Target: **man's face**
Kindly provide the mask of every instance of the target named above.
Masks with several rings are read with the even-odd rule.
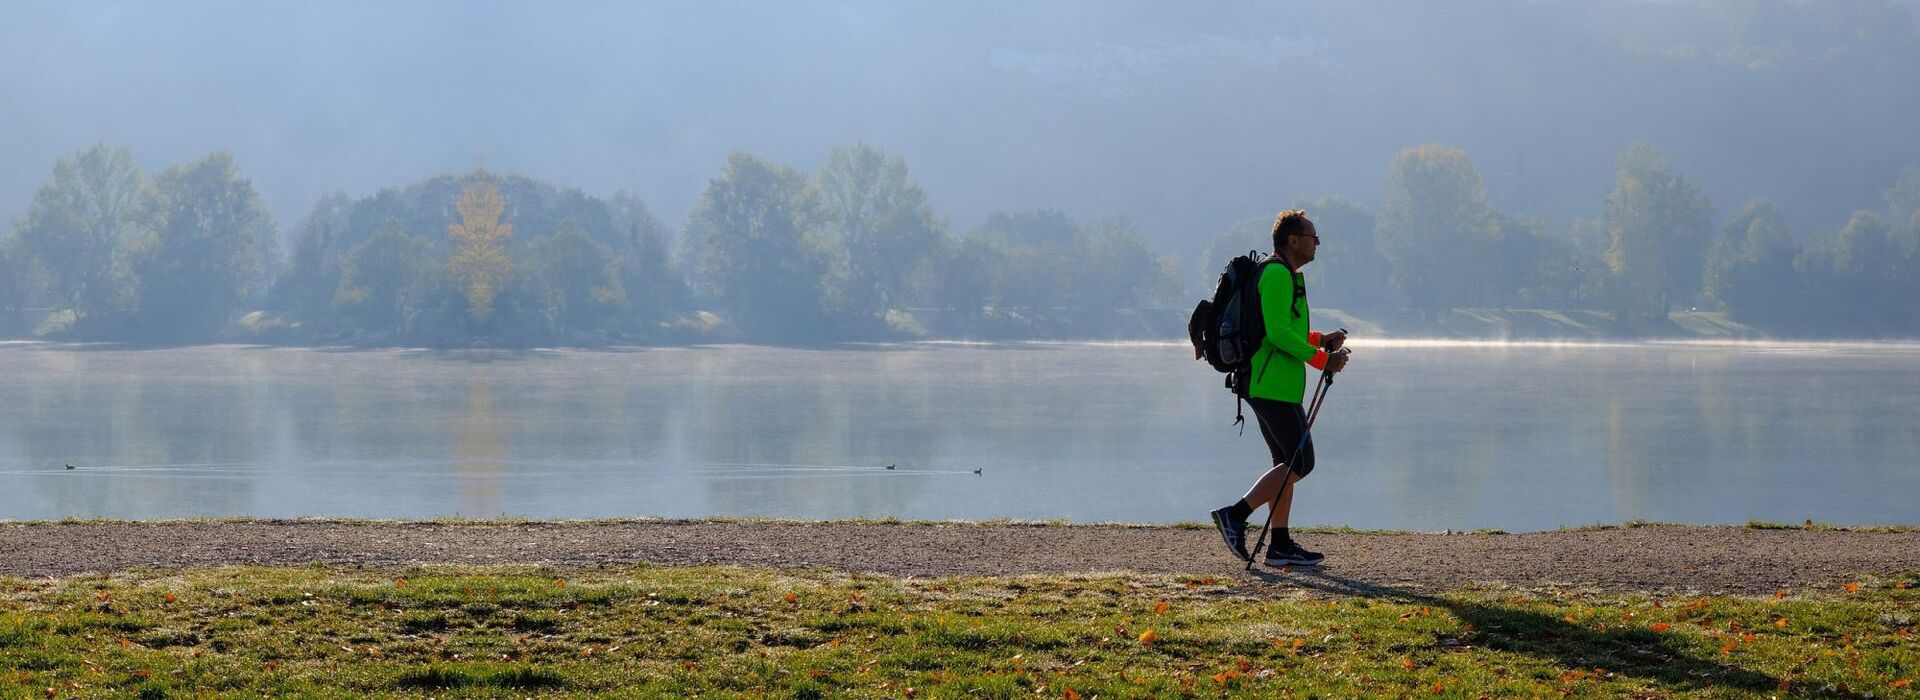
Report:
[[[1319,243],[1316,227],[1310,221],[1305,224],[1304,231],[1300,234],[1288,237],[1285,241],[1286,248],[1284,252],[1286,259],[1297,265],[1303,265],[1314,260]]]

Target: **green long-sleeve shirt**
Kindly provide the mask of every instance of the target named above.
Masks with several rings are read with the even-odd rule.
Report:
[[[1323,369],[1326,361],[1326,353],[1318,348],[1320,334],[1310,329],[1309,312],[1302,274],[1288,269],[1283,262],[1264,266],[1258,284],[1262,316],[1265,326],[1265,339],[1251,360],[1252,381],[1247,394],[1253,397],[1299,404],[1303,402],[1306,366]]]

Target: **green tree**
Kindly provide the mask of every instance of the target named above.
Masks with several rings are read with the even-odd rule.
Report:
[[[388,331],[397,335],[405,334],[424,285],[428,283],[434,263],[431,242],[425,238],[407,234],[397,222],[391,222],[382,233],[354,247],[339,261],[341,270],[334,297],[337,313],[356,328]]]
[[[20,236],[14,235],[0,240],[0,313],[10,313],[26,307],[32,294],[30,279],[31,259],[22,245]],[[4,323],[0,321],[0,331],[6,331]]]
[[[1484,261],[1487,273],[1481,277],[1482,295],[1504,306],[1536,307],[1545,305],[1560,306],[1577,295],[1580,278],[1576,271],[1577,258],[1572,242],[1548,234],[1543,223],[1534,218],[1496,214],[1494,222],[1500,233]]]
[[[626,294],[629,311],[636,320],[647,324],[659,320],[676,304],[679,296],[680,283],[669,255],[664,228],[638,197],[621,191],[609,200],[614,230],[620,242],[620,283]]]
[[[563,332],[606,330],[617,326],[627,309],[628,299],[621,275],[622,260],[614,251],[598,243],[574,226],[562,226],[559,234],[538,238],[533,245],[533,267],[547,293],[547,307],[556,327]]]
[[[1701,288],[1700,278],[1710,227],[1711,205],[1691,181],[1674,171],[1670,160],[1654,146],[1643,142],[1633,144],[1620,156],[1615,185],[1607,200],[1605,217],[1610,239],[1607,261],[1616,278],[1619,308],[1624,314],[1663,318],[1678,297],[1690,296]]]
[[[698,290],[718,301],[747,337],[786,340],[817,339],[824,319],[822,299],[825,260],[818,246],[807,239],[818,218],[818,205],[805,175],[789,167],[769,164],[745,153],[732,153],[720,177],[711,181],[690,215],[686,229],[687,254],[694,260]]]
[[[1607,260],[1607,253],[1611,243],[1606,223],[1603,219],[1574,219],[1569,228],[1568,241],[1572,249],[1572,258],[1568,263],[1570,288],[1566,289],[1567,297],[1563,304],[1564,308],[1602,309],[1612,305],[1612,272]]]
[[[1485,187],[1477,170],[1463,149],[1429,144],[1401,151],[1394,159],[1387,178],[1378,228],[1379,251],[1390,266],[1389,278],[1391,286],[1407,306],[1431,312],[1477,304],[1477,278],[1483,271],[1478,252],[1497,241],[1499,230],[1485,201]]]
[[[1379,251],[1376,239],[1377,219],[1364,206],[1340,195],[1297,201],[1294,208],[1306,211],[1322,239],[1315,262],[1305,270],[1309,291],[1318,307],[1350,310],[1384,308],[1392,304],[1392,291],[1389,280],[1389,264]],[[1268,219],[1263,234],[1270,241],[1272,221]]]
[[[943,239],[936,249],[932,275],[931,305],[937,308],[964,312],[969,317],[978,317],[992,300],[994,275],[1005,263],[1005,251],[989,240],[973,236],[956,239]]]
[[[148,338],[170,340],[207,338],[218,332],[233,316],[243,302],[264,289],[263,260],[270,255],[275,232],[273,219],[249,181],[240,176],[229,153],[217,152],[198,162],[169,168],[154,178],[141,200],[148,233],[135,250],[133,268],[139,285],[138,324]]]
[[[275,281],[271,296],[273,308],[286,312],[296,318],[316,322],[330,320],[343,271],[341,242],[348,230],[353,201],[342,192],[335,191],[323,196],[301,224],[291,259],[285,271]]]
[[[37,192],[18,234],[25,253],[37,261],[49,280],[48,296],[57,307],[70,309],[82,317],[124,309],[129,291],[125,270],[125,245],[137,236],[142,176],[128,151],[97,145],[56,162],[51,179]]]
[[[997,307],[1021,309],[1039,309],[1067,305],[1072,295],[1074,257],[1081,234],[1078,226],[1062,212],[1048,208],[1014,212],[993,212],[976,232],[975,236],[1000,250],[1001,263],[992,274],[992,303]]]
[[[1863,210],[1855,213],[1837,238],[1833,251],[1832,291],[1838,300],[1833,315],[1849,318],[1856,327],[1845,329],[1851,333],[1883,334],[1897,330],[1910,332],[1915,329],[1905,327],[1911,317],[1914,298],[1908,294],[1911,280],[1900,278],[1903,256],[1887,225],[1874,213]]]
[[[1709,249],[1704,272],[1705,296],[1743,322],[1779,326],[1785,325],[1797,309],[1802,281],[1793,266],[1796,250],[1790,231],[1773,200],[1763,198],[1750,202],[1728,221]]]
[[[836,238],[844,258],[837,261],[833,296],[851,313],[870,315],[903,306],[916,294],[915,283],[926,276],[926,267],[939,239],[939,228],[925,194],[909,177],[905,161],[863,144],[833,150],[817,178],[825,232]]]
[[[1066,259],[1057,261],[1060,267],[1069,271],[1070,293],[1064,301],[1072,307],[1098,311],[1140,308],[1159,284],[1163,269],[1158,256],[1148,249],[1140,235],[1125,219],[1117,219],[1095,222],[1081,237],[1075,250]]]

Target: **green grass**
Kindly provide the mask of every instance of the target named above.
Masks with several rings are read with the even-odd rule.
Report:
[[[1241,697],[1736,696],[1776,694],[1914,696],[1915,686],[1896,684],[1920,674],[1920,647],[1911,635],[1920,611],[1916,574],[1860,582],[1856,590],[1800,591],[1778,597],[1665,597],[1564,590],[1467,589],[1432,595],[1385,588],[1321,573],[1283,573],[1284,584],[1173,576],[1088,576],[918,580],[835,573],[633,566],[567,570],[526,567],[437,567],[391,570],[315,566],[152,572],[56,579],[0,579],[0,698],[97,697],[598,696],[1025,698]]]

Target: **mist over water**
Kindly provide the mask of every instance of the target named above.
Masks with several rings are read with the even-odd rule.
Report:
[[[0,348],[0,519],[284,516],[549,518],[747,516],[1190,522],[1239,495],[1264,466],[1258,435],[1235,435],[1232,398],[1182,344],[900,344],[820,351],[733,346],[607,351],[345,351],[229,346],[133,351],[108,347],[9,343]],[[1910,419],[1920,408],[1920,344],[1655,343],[1561,344],[1401,341],[1355,344],[1356,362],[1333,386],[1315,434],[1320,463],[1295,502],[1297,524],[1372,528],[1533,530],[1631,519],[1722,524],[1762,520],[1856,524],[1920,522],[1920,441]]]

